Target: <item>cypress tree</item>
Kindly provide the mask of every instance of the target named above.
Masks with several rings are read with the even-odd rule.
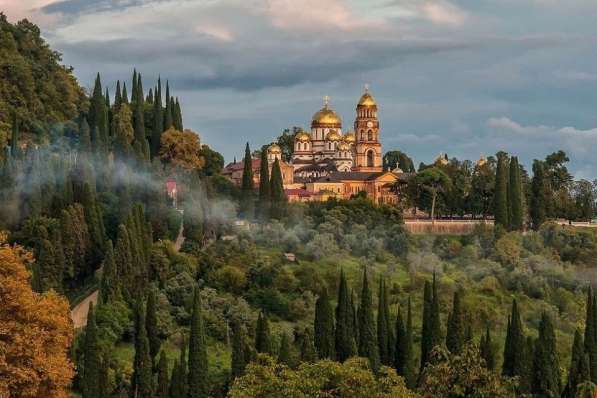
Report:
[[[544,163],[535,159],[533,166],[533,176],[531,184],[531,197],[530,216],[533,228],[537,229],[546,221],[547,213],[546,209],[548,198],[548,192],[546,183],[546,179],[544,167]]]
[[[155,398],[168,398],[169,393],[168,362],[166,355],[164,351],[161,351],[158,367],[157,387],[155,394]]]
[[[487,325],[485,335],[481,337],[480,346],[480,356],[484,359],[486,367],[490,370],[494,370],[496,365],[496,360],[492,345],[491,336],[490,332],[489,325]]]
[[[283,331],[282,335],[279,353],[278,356],[278,361],[283,364],[290,366],[291,362],[291,346],[290,339],[287,333]]]
[[[259,203],[258,201],[259,216],[264,220],[268,218],[268,216],[270,205],[270,188],[269,167],[266,150],[261,151],[260,169],[259,192]]]
[[[561,384],[559,369],[559,363],[557,354],[555,333],[551,319],[546,313],[543,313],[539,327],[539,336],[535,345],[532,391],[537,397],[556,397],[560,396]]]
[[[407,320],[405,326],[400,309],[398,312],[396,323],[396,344],[394,361],[394,365],[398,374],[404,377],[406,384],[409,388],[413,388],[416,381],[413,358],[413,336],[412,317],[411,300],[409,296],[407,307]]]
[[[109,379],[109,364],[108,359],[104,357],[102,361],[101,361],[99,377],[97,383],[98,384],[99,396],[101,398],[110,398],[112,392],[110,388]]]
[[[363,282],[358,311],[359,342],[358,346],[359,356],[369,359],[370,366],[374,371],[378,370],[380,363],[376,334],[376,329],[374,321],[373,314],[371,291],[369,289],[367,274],[366,270],[364,270],[363,277]]]
[[[530,374],[531,370],[529,367],[532,360],[529,351],[530,347],[525,337],[521,319],[518,308],[517,301],[513,299],[512,311],[508,321],[508,326],[505,346],[504,347],[502,374],[508,377],[520,377],[519,389],[521,393],[529,392],[530,386]]]
[[[420,368],[422,371],[427,364],[432,347],[432,333],[431,329],[432,309],[432,305],[433,297],[430,283],[426,280],[424,286],[423,311],[422,319],[421,338],[421,361]]]
[[[248,142],[247,142],[245,150],[245,155],[243,161],[244,168],[243,169],[241,189],[242,195],[242,199],[240,204],[241,210],[241,215],[246,218],[252,218],[253,212],[253,193],[254,195],[253,179],[252,158]]]
[[[96,77],[94,88],[91,99],[88,120],[89,124],[92,129],[97,126],[98,134],[95,141],[98,141],[93,143],[96,148],[101,148],[102,144],[106,142],[102,139],[107,137],[107,115],[106,102],[102,88],[100,74],[98,73]]]
[[[511,230],[515,230],[518,231],[523,229],[523,216],[522,185],[520,173],[520,169],[517,157],[513,156],[510,160],[509,175],[509,204],[510,212],[509,217]]]
[[[156,298],[155,293],[152,288],[149,292],[147,301],[146,306],[146,327],[149,344],[151,359],[155,360],[157,355],[160,351],[161,347],[161,341],[158,335],[157,317],[156,310]]]
[[[449,314],[447,326],[446,346],[451,353],[458,354],[461,352],[464,345],[465,331],[464,322],[460,299],[460,293],[456,290],[453,297],[453,305],[452,312]]]
[[[137,75],[136,68],[134,68],[132,79],[131,99],[132,104],[136,103],[138,97],[137,86]]]
[[[494,201],[494,208],[495,224],[499,225],[505,229],[509,229],[508,191],[508,177],[507,154],[500,152],[497,155],[498,162],[497,162],[495,186]]]
[[[165,101],[164,122],[164,127],[163,131],[165,131],[174,126],[173,117],[173,111],[171,107],[170,96],[169,83],[167,80],[166,87],[166,91],[164,101]]]
[[[327,293],[327,289],[323,289],[321,294],[316,301],[314,326],[315,336],[315,345],[320,359],[335,359],[334,341],[335,339],[334,326],[334,319],[333,310]]]
[[[99,295],[101,303],[107,303],[118,300],[121,297],[119,284],[118,271],[116,267],[115,256],[112,241],[108,241],[106,245],[106,252],[102,269],[102,278],[101,278]]]
[[[574,341],[571,350],[571,361],[569,369],[567,382],[562,397],[565,398],[576,398],[578,395],[578,388],[580,384],[591,381],[589,365],[588,360],[588,356],[585,354],[583,340],[581,332],[577,329],[575,332]]]
[[[19,145],[20,134],[19,131],[19,125],[18,118],[16,112],[13,115],[12,129],[11,142],[11,155],[14,159],[20,157],[21,153],[21,149]]]
[[[389,317],[388,299],[385,287],[385,283],[383,279],[380,279],[378,297],[377,328],[377,339],[379,350],[379,355],[381,364],[388,366],[392,365],[393,359],[390,352],[392,352],[389,331],[389,322],[388,315]]]
[[[270,215],[272,218],[279,219],[282,217],[285,212],[286,202],[286,197],[284,192],[282,175],[280,167],[279,161],[277,157],[272,166],[272,170],[270,182]]]
[[[122,99],[120,81],[118,80],[117,79],[115,96],[113,108],[115,114],[117,113],[122,103]]]
[[[183,127],[181,110],[179,101],[177,96],[174,105],[173,110],[174,116],[174,120],[175,128],[180,131],[183,131]]]
[[[132,379],[132,389],[134,398],[151,397],[153,392],[152,361],[150,356],[149,345],[145,323],[145,315],[142,301],[138,299],[136,306],[135,333],[135,345],[134,368]]]
[[[234,321],[232,327],[232,359],[231,364],[232,368],[231,370],[233,379],[240,376],[244,373],[245,366],[246,368],[247,359],[245,355],[245,337],[243,329],[239,321]]]
[[[154,92],[152,88],[151,87],[146,98],[145,102],[149,104],[153,104],[154,100]]]
[[[588,355],[591,379],[594,384],[597,379],[597,346],[595,337],[597,333],[596,327],[595,304],[595,298],[590,285],[587,293],[586,312],[584,338],[584,352]]]
[[[186,358],[186,351],[183,342],[183,346],[180,353],[180,358],[174,366],[171,376],[169,388],[169,398],[186,398],[188,389],[187,382],[187,376],[186,369],[187,365]]]
[[[126,82],[123,82],[122,97],[122,103],[127,104],[129,104],[129,101],[126,86]]]
[[[163,113],[161,93],[161,78],[158,78],[158,85],[156,89],[153,107],[153,113],[154,123],[152,132],[151,143],[151,154],[153,158],[159,154],[161,137],[163,130],[164,121],[163,118]]]
[[[208,373],[207,352],[205,330],[202,313],[199,289],[195,288],[189,343],[188,376],[188,398],[206,398],[208,393],[207,378]]]
[[[317,352],[313,343],[313,340],[310,329],[306,329],[304,333],[303,337],[301,341],[301,362],[315,362],[317,359]]]
[[[343,362],[356,354],[355,350],[353,308],[349,294],[347,282],[343,270],[341,270],[336,311],[335,344],[336,359],[340,362]]]
[[[100,355],[97,337],[97,329],[93,306],[93,303],[90,303],[89,308],[86,328],[85,330],[84,361],[82,387],[82,398],[100,398],[100,394],[98,382],[101,367],[100,360]]]
[[[262,353],[271,354],[273,353],[271,342],[271,338],[269,324],[267,317],[263,312],[260,312],[257,320],[256,329],[255,344],[255,348],[258,353]]]

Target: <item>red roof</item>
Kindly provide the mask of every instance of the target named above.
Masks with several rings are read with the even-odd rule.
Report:
[[[244,169],[244,161],[239,161],[241,162],[231,163],[226,166],[224,170],[230,172],[239,171]],[[252,168],[253,170],[261,168],[260,167],[261,159],[252,159]]]
[[[314,195],[313,194],[305,189],[299,188],[295,188],[297,189],[285,189],[284,192],[286,196],[310,197]]]
[[[167,192],[170,194],[176,190],[176,181],[170,179],[166,182]]]

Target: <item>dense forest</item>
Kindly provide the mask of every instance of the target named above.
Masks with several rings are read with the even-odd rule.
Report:
[[[551,219],[588,220],[595,215],[595,188],[589,181],[576,181],[566,168],[567,156],[561,151],[534,162],[531,176],[515,157],[501,152],[481,163],[443,158],[415,170],[413,161],[401,151],[389,151],[383,159],[388,169],[399,167],[413,176],[398,188],[404,200],[401,206],[375,205],[362,193],[349,200],[291,204],[285,199],[279,163],[260,169],[260,186],[254,186],[251,167],[246,167],[241,188],[222,177],[223,157],[200,141],[199,135],[184,128],[182,105],[160,77],[145,90],[141,73],[134,69],[132,78],[107,85],[98,73],[92,93],[84,93],[57,53],[50,50],[35,26],[25,21],[12,26],[2,15],[0,86],[0,131],[5,133],[0,169],[0,241],[0,396],[109,398],[250,397],[593,397],[597,380],[597,297],[593,292],[597,251],[597,234],[594,230],[556,225]],[[426,210],[432,217],[456,215],[495,219],[496,227],[480,224],[473,234],[459,236],[409,235],[403,227],[403,213],[414,206]],[[74,330],[69,310],[96,292],[98,301],[89,306],[85,326]],[[265,151],[254,153],[245,145],[245,165],[254,155],[265,157]],[[293,133],[285,132],[278,141],[282,144]],[[175,181],[177,194],[167,187]]]

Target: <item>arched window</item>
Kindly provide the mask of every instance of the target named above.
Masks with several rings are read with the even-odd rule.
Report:
[[[367,167],[374,167],[374,152],[373,150],[369,150],[367,153]]]
[[[370,129],[368,132],[368,141],[372,141],[373,139],[373,133]]]

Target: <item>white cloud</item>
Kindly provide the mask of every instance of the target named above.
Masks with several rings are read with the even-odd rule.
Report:
[[[447,1],[439,1],[425,1],[421,8],[424,17],[433,23],[443,25],[449,25],[458,26],[463,24],[466,19],[466,13],[461,9]]]

